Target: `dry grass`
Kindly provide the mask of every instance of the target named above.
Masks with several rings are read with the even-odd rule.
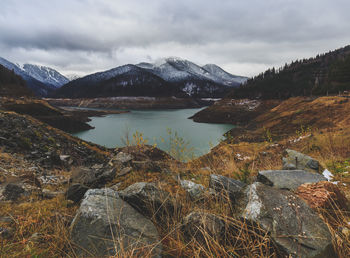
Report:
[[[12,222],[2,222],[0,227],[10,228],[14,230],[14,235],[8,239],[1,239],[0,250],[0,257],[72,257],[73,255],[69,240],[68,225],[77,208],[75,207],[68,207],[67,203],[62,197],[49,200],[43,200],[32,198],[32,202],[17,203],[9,203],[1,204],[0,216],[12,217]]]

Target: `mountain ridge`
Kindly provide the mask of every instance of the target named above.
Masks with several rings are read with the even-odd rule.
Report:
[[[129,64],[113,68],[106,71],[98,72],[75,80],[65,85],[54,93],[52,97],[84,98],[124,96],[160,96],[193,97],[198,98],[205,97],[221,97],[228,93],[229,88],[240,85],[240,82],[233,81],[237,78],[227,73],[220,68],[226,76],[225,78],[219,78],[217,74],[214,75],[203,68],[187,60],[176,58],[165,58],[153,64],[144,62],[135,65]],[[240,80],[245,77],[241,77]]]
[[[21,76],[26,83],[28,88],[32,90],[37,96],[46,96],[52,92],[58,87],[57,81],[54,80],[52,76],[48,76],[53,73],[61,79],[63,78],[68,79],[52,68],[41,66],[36,65],[26,64],[22,66],[11,62],[4,58],[0,57],[0,64],[10,70],[13,70],[15,74]]]

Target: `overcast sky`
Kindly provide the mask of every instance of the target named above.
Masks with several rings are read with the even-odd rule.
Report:
[[[350,44],[350,0],[191,0],[0,0],[0,56],[17,63],[31,63],[50,66],[65,74],[77,74],[81,75],[104,70],[128,63],[151,62],[163,57],[174,56],[185,58],[199,64],[214,63],[234,74],[252,76],[273,66],[277,67],[293,60],[312,56]]]

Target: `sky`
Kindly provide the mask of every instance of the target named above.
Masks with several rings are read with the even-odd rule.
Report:
[[[50,66],[65,75],[75,74],[80,76],[126,64],[135,64],[141,62],[152,62],[165,57],[180,57],[202,65],[213,63],[236,75],[253,76],[271,67],[279,67],[294,60],[315,56],[350,44],[350,1],[346,0],[173,0],[18,0],[1,0],[0,15],[0,56],[18,64],[29,63]]]

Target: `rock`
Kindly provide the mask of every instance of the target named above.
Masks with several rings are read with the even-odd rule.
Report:
[[[307,202],[311,208],[316,209],[340,209],[346,211],[348,211],[350,207],[349,202],[345,196],[340,190],[337,185],[333,184],[329,182],[317,182],[319,183],[308,184],[304,184],[298,187],[296,193],[299,197]]]
[[[224,239],[225,233],[225,224],[223,220],[216,215],[208,213],[202,212],[193,212],[186,216],[183,222],[182,230],[187,240],[189,241],[193,239],[202,245],[207,245],[207,240],[214,241],[212,240],[218,241],[221,245]]]
[[[287,155],[283,160],[283,170],[293,169],[293,170],[297,169],[298,170],[305,170],[314,173],[318,173],[320,168],[319,162],[311,157],[301,153],[293,150],[287,149],[286,151]]]
[[[0,199],[2,199],[6,201],[16,201],[24,195],[28,194],[27,193],[23,187],[22,185],[13,183],[7,183],[3,188],[0,194]]]
[[[189,195],[192,200],[198,200],[202,198],[205,190],[204,186],[200,184],[197,184],[191,181],[187,180],[180,180],[180,184],[182,188],[184,188]]]
[[[71,179],[72,183],[78,183],[86,186],[92,188],[98,188],[103,186],[108,182],[112,180],[113,180],[116,175],[116,169],[98,169],[98,170],[81,167],[73,172],[72,175]]]
[[[44,189],[43,188],[42,193],[43,198],[50,199],[54,198],[61,194],[64,194],[64,192],[54,191],[52,191],[48,189]]]
[[[82,185],[94,187],[96,184],[97,179],[96,170],[91,169],[83,167],[81,167],[76,170],[72,172],[71,181],[73,183],[75,183],[82,184]]]
[[[247,185],[243,183],[243,182],[229,178],[224,176],[212,174],[210,177],[209,187],[216,191],[216,192],[221,193],[223,192],[228,195],[232,202],[234,203],[237,198],[239,198],[242,193],[242,189]]]
[[[15,231],[15,230],[11,228],[1,227],[0,228],[0,237],[4,239],[8,239],[10,238],[14,235]]]
[[[265,171],[259,171],[257,178],[257,181],[276,188],[292,190],[296,189],[301,185],[305,183],[311,183],[323,181],[327,181],[327,179],[322,175],[301,170],[267,170]]]
[[[127,163],[134,159],[132,155],[127,153],[121,152],[120,151],[114,159],[115,160],[116,160],[122,163],[123,164]]]
[[[86,186],[79,184],[72,184],[67,190],[65,194],[66,198],[66,199],[71,200],[75,203],[77,203],[82,199],[84,195],[88,190],[89,188]]]
[[[113,256],[122,257],[128,251],[135,249],[142,251],[139,255],[146,256],[150,254],[154,257],[160,257],[161,251],[161,246],[158,233],[155,227],[151,221],[143,216],[127,203],[120,199],[117,193],[110,189],[91,189],[86,193],[79,209],[71,225],[71,238],[74,244],[77,246],[76,251],[77,256],[82,257],[96,257]]]
[[[169,193],[162,190],[158,189],[154,183],[139,182],[134,184],[119,192],[120,197],[127,202],[136,209],[142,214],[148,217],[156,217],[157,219],[164,220],[170,216],[172,216],[174,212],[174,202]]]
[[[122,169],[117,175],[118,176],[123,176],[131,172],[132,170],[132,168],[130,167],[126,167]]]
[[[258,223],[262,228],[270,233],[270,236],[285,255],[292,257],[335,257],[332,244],[332,238],[327,226],[315,211],[314,211],[302,200],[296,195],[289,191],[273,188],[258,182],[251,185],[245,189],[243,198],[239,200],[241,209],[240,216],[248,222],[254,224]]]
[[[161,163],[156,161],[149,160],[145,160],[143,161],[132,161],[132,167],[136,169],[136,170],[140,170],[150,172],[160,172],[163,170],[161,166]]]

